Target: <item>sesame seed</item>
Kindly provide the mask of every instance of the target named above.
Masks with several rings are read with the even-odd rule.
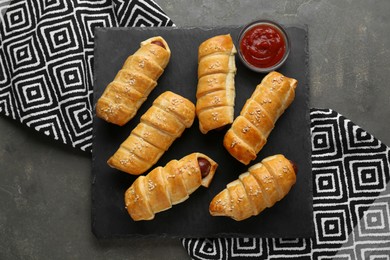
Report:
[[[256,196],[257,197],[261,192],[261,190],[260,192],[257,188],[255,192],[250,191],[249,195],[252,196]]]
[[[148,181],[148,190],[151,191],[158,185],[153,182],[154,181],[148,180]]]
[[[131,78],[129,81],[130,86],[131,85],[134,85],[136,81],[134,78]]]
[[[108,107],[102,110],[103,111],[107,113],[108,114],[112,114],[117,113],[115,112],[119,109],[120,105],[116,104],[114,104],[110,103]]]
[[[251,127],[252,126],[246,125],[248,126],[245,126],[242,130],[243,133],[247,133]]]
[[[232,148],[239,142],[234,139],[231,144],[230,147]]]
[[[212,115],[214,121],[218,121],[218,112],[213,112]]]
[[[214,69],[220,67],[221,65],[220,61],[218,59],[218,61],[212,64],[207,68],[211,69]]]
[[[215,95],[211,103],[212,105],[216,105],[221,102],[221,101],[220,97],[216,96]]]
[[[139,65],[140,68],[144,68],[145,66],[145,60],[144,59],[140,61],[138,65]]]
[[[121,165],[127,165],[129,163],[129,159],[122,159],[119,161]]]

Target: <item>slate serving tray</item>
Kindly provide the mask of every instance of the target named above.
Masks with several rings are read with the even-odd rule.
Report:
[[[201,187],[186,201],[165,212],[158,213],[153,221],[134,222],[125,210],[123,196],[126,189],[132,184],[136,177],[111,168],[105,162],[111,156],[139,122],[140,116],[149,108],[156,97],[166,90],[170,90],[196,102],[195,96],[197,84],[197,51],[200,43],[214,35],[230,33],[238,47],[237,40],[241,27],[237,27],[199,28],[97,28],[95,32],[95,53],[94,104],[122,66],[126,58],[137,50],[141,41],[156,35],[161,35],[167,40],[172,52],[170,63],[158,81],[158,85],[139,110],[136,117],[123,127],[112,125],[94,116],[92,179],[92,231],[99,238],[146,236],[203,237],[235,236],[248,237],[282,237],[286,238],[311,237],[313,232],[312,184],[308,73],[307,60],[307,30],[300,26],[287,27],[287,31],[291,38],[292,48],[287,62],[278,71],[299,81],[294,102],[277,122],[266,145],[251,165],[270,155],[281,153],[291,160],[295,161],[299,168],[296,184],[284,199],[271,208],[267,209],[258,216],[239,222],[223,217],[210,217],[208,210],[211,199],[231,181],[237,179],[238,175],[246,171],[248,167],[239,163],[224,149],[222,142],[225,131],[214,132],[204,135],[200,134],[197,118],[192,127],[184,132],[181,138],[177,139],[155,166],[163,166],[172,159],[179,159],[186,155],[197,151],[205,153],[219,163],[219,167],[212,183],[208,189]],[[265,75],[251,72],[236,58],[237,72],[235,80],[236,84],[236,96],[235,115],[238,115],[244,103]]]

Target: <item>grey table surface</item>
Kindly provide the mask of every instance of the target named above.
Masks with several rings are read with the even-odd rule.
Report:
[[[260,1],[206,0],[155,0],[178,26],[220,26],[244,24],[256,18],[269,18],[284,24],[307,24],[309,29],[309,58],[311,107],[320,108],[331,108],[342,114],[386,144],[390,144],[390,87],[387,79],[390,74],[390,1],[384,0],[371,1],[359,0],[295,0]],[[91,161],[89,155],[69,148],[55,142],[5,117],[0,118],[0,259],[162,259],[188,259],[188,255],[178,239],[160,238],[109,240],[97,240],[91,232]]]

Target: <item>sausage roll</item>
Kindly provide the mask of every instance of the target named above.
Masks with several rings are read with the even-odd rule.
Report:
[[[139,108],[147,98],[150,92],[156,87],[158,78],[161,76],[169,61],[171,52],[167,43],[161,36],[153,37],[141,42],[140,47],[135,53],[127,58],[123,66],[114,79],[106,88],[103,94],[98,100],[96,106],[96,116],[106,121],[115,124],[122,126],[135,116]]]
[[[213,198],[209,207],[210,214],[213,216],[223,216],[230,217],[236,221],[240,221],[259,214],[266,208],[272,207],[278,201],[285,197],[295,183],[296,179],[297,168],[295,164],[280,154],[265,158],[262,162],[251,166],[248,171],[240,175],[238,179],[228,184],[226,188]]]
[[[278,119],[295,98],[295,89],[297,86],[297,80],[292,78],[288,78],[277,72],[272,72],[265,76],[261,83],[257,86],[251,97],[247,100],[239,116],[234,121],[230,128],[225,135],[223,143],[228,152],[239,161],[246,165],[256,158],[258,153],[266,143],[269,135]]]
[[[129,136],[120,146],[113,156],[108,160],[108,164],[112,167],[130,174],[137,175],[142,174],[155,164],[163,154],[170,146],[174,140],[181,136],[184,130],[192,125],[195,117],[195,106],[191,101],[179,95],[169,91],[166,91],[156,98],[152,106],[142,116],[139,123],[132,131]]]
[[[200,131],[204,134],[211,130],[220,128],[233,122],[234,116],[234,110],[235,90],[234,79],[236,71],[235,58],[236,49],[233,43],[231,36],[228,34],[213,37],[205,41],[199,46],[198,55],[198,76],[196,112],[199,120],[199,125]]]
[[[158,167],[154,169],[145,176],[139,176],[131,186],[125,193],[124,199],[126,208],[129,214],[134,221],[145,220],[149,220],[153,219],[156,213],[169,209],[174,205],[185,201],[189,196],[192,193],[201,186],[208,187],[213,178],[215,172],[218,164],[207,156],[201,153],[193,153],[178,160],[173,160],[169,162],[163,167]]]

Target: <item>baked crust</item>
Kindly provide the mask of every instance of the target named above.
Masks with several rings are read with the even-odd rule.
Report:
[[[269,135],[273,129],[277,120],[290,105],[294,99],[295,95],[295,90],[298,84],[297,79],[289,78],[277,72],[270,72],[256,88],[252,95],[246,102],[239,115],[234,121],[230,128],[225,135],[223,143],[228,152],[235,158],[242,163],[247,165],[258,156],[257,155],[266,143]]]
[[[236,50],[231,37],[228,33],[227,35],[219,35],[206,40],[199,46],[198,53],[198,78],[196,111],[199,121],[199,125],[200,131],[204,134],[211,130],[217,129],[232,123],[234,118],[234,106],[235,94],[234,77],[236,72],[235,59]]]
[[[102,95],[98,100],[96,106],[96,116],[108,122],[122,126],[134,117],[140,107],[147,98],[150,93],[157,85],[157,81],[166,67],[170,59],[171,52],[167,43],[161,36],[156,36],[141,42],[140,47],[134,54],[128,57],[112,82],[109,83]],[[164,47],[153,43],[159,41]]]
[[[201,153],[192,153],[179,160],[173,160],[169,162],[163,167],[157,167],[145,176],[139,176],[135,182],[126,190],[124,197],[126,209],[131,217],[134,221],[147,220],[153,219],[156,213],[169,209],[174,205],[184,201],[196,190],[201,186],[208,187],[212,180],[218,166],[217,163],[206,155]],[[210,169],[206,177],[202,177],[202,171],[197,160],[200,158],[207,160],[210,165]]]
[[[265,209],[271,207],[277,202],[286,196],[296,181],[296,171],[292,162],[282,155],[278,154],[266,158],[249,168],[248,171],[240,175],[237,180],[227,184],[226,188],[214,197],[209,206],[209,211],[212,216],[222,216],[229,217],[237,221],[240,221],[259,214]]]
[[[180,137],[186,128],[189,128],[193,123],[195,116],[195,106],[191,101],[179,95],[169,91],[166,91],[156,98],[151,107],[141,116],[140,123],[135,127],[127,138],[120,146],[116,152],[111,156],[107,162],[109,166],[133,175],[139,175],[145,172],[153,166],[176,139]]]

